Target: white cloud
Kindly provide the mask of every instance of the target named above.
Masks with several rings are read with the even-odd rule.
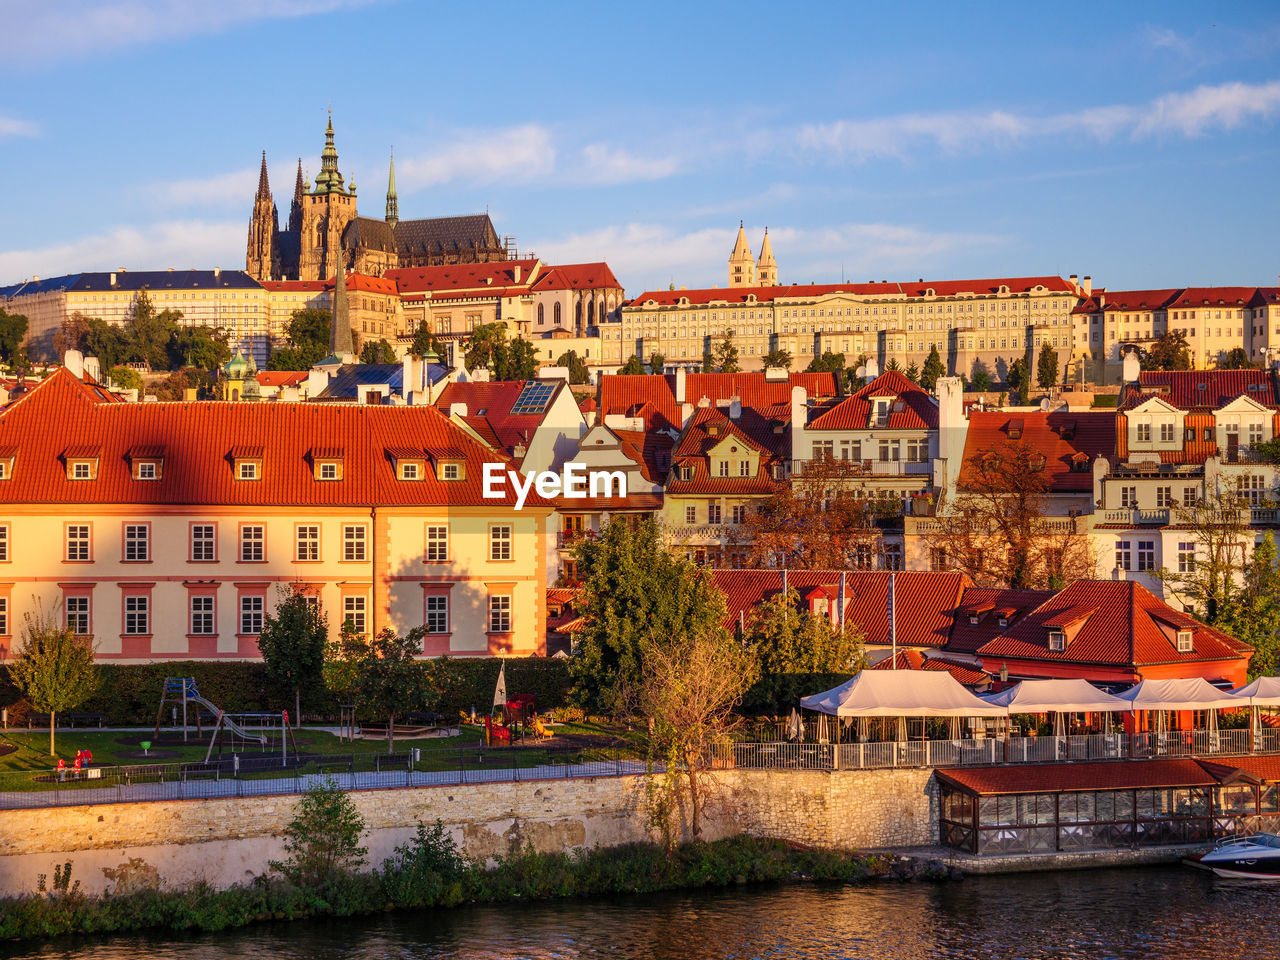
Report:
[[[413,189],[457,181],[484,183],[499,181],[527,182],[548,177],[555,171],[556,151],[550,131],[535,123],[489,131],[466,131],[440,149],[417,156],[397,157],[397,186]]]
[[[0,252],[0,282],[9,283],[34,276],[54,276],[86,270],[110,270],[122,266],[132,269],[207,268],[218,266],[242,269],[246,225],[239,220],[232,222],[189,220],[174,220],[140,226],[122,226],[105,233],[70,240],[41,248]]]
[[[1200,87],[1190,92],[1166,94],[1142,105],[1105,105],[1062,114],[1031,115],[999,110],[905,114],[868,120],[845,120],[802,126],[795,139],[802,151],[823,155],[831,159],[860,161],[877,157],[907,158],[922,149],[934,148],[949,154],[978,149],[993,142],[1005,145],[1045,136],[1078,135],[1101,141],[1127,136],[1133,140],[1159,135],[1200,136],[1214,130],[1234,130],[1250,120],[1265,120],[1280,112],[1280,80],[1260,84],[1232,83]]]
[[[1193,54],[1191,43],[1171,28],[1149,25],[1146,29],[1146,40],[1148,45],[1155,50],[1167,50],[1189,58]]]
[[[843,274],[853,283],[873,279],[900,279],[923,264],[957,252],[1001,245],[1005,239],[987,235],[929,231],[910,226],[876,223],[848,223],[826,228],[770,227],[769,232],[783,283],[836,282]],[[665,288],[670,282],[695,288],[727,283],[727,264],[737,229],[709,228],[680,233],[658,224],[631,223],[621,227],[609,227],[532,244],[546,263],[607,260],[632,297],[646,289]],[[746,228],[754,250],[758,250],[764,227]]]
[[[215,175],[148,184],[140,188],[140,192],[152,205],[163,208],[178,208],[202,206],[220,207],[230,205],[250,209],[257,185],[257,170],[248,168],[241,170]]]
[[[581,152],[582,168],[572,178],[579,182],[585,181],[604,184],[611,184],[662,179],[677,173],[680,164],[675,157],[641,157],[630,153],[624,149],[601,143],[593,143],[584,147]]]
[[[199,4],[186,0],[118,0],[109,3],[98,0],[60,0],[56,2],[0,2],[0,15],[5,25],[7,58],[27,64],[40,64],[193,35],[218,33],[239,24],[264,19],[286,19],[330,13],[342,9],[367,5],[373,0],[222,0]]]
[[[39,135],[39,131],[36,125],[30,122],[11,117],[0,115],[0,138],[7,137],[35,137]]]

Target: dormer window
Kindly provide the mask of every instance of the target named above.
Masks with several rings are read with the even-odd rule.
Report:
[[[685,464],[681,464],[678,469],[678,478],[682,481],[690,481],[692,478],[692,466]]]
[[[71,465],[71,478],[76,480],[91,479],[91,466],[89,462],[81,462],[76,462]]]
[[[243,461],[237,464],[237,471],[236,475],[238,480],[259,480],[258,465],[256,461]]]
[[[154,480],[158,479],[157,466],[154,461],[143,461],[138,464],[136,468],[136,478],[139,480]]]
[[[309,455],[312,463],[314,479],[318,481],[339,481],[343,479],[344,469],[343,449],[336,448],[313,448]]]
[[[161,479],[163,471],[164,448],[160,446],[133,447],[128,453],[131,469],[132,479],[140,481],[152,481]]]
[[[230,455],[232,461],[235,479],[243,481],[256,481],[261,479],[262,471],[263,448],[259,446],[234,447]]]
[[[1193,638],[1193,631],[1189,629],[1181,629],[1177,631],[1176,641],[1177,651],[1180,653],[1190,653],[1194,651]]]
[[[1065,651],[1066,643],[1066,637],[1065,632],[1061,630],[1051,629],[1048,633],[1048,647],[1051,652],[1061,652]]]
[[[465,477],[465,471],[463,461],[450,460],[448,461],[440,461],[437,465],[437,478],[442,481],[451,482],[462,481]]]
[[[66,473],[68,480],[93,480],[97,477],[100,455],[100,447],[82,447],[69,449],[65,454]]]
[[[1003,616],[998,619],[998,623],[1001,628],[1006,628],[1009,624],[1009,618]]]
[[[416,480],[420,479],[420,473],[419,464],[412,462],[400,464],[400,479],[405,480]]]
[[[337,463],[324,463],[319,465],[319,479],[324,480],[334,480],[338,479]]]
[[[0,449],[0,481],[7,480],[11,478],[13,474],[16,456],[16,447],[5,447]]]
[[[978,625],[980,621],[979,615],[975,613],[969,615],[969,621],[970,625]]]

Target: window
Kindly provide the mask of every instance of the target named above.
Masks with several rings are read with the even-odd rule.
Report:
[[[925,462],[928,458],[928,439],[907,440],[907,460],[913,462]]]
[[[688,481],[692,479],[692,466],[687,464],[683,464],[678,467],[678,478],[683,481]]]
[[[1189,629],[1177,631],[1177,651],[1180,653],[1188,653],[1193,652],[1193,631]]]
[[[338,480],[338,473],[337,464],[329,462],[319,464],[319,480]]]
[[[447,525],[427,525],[426,530],[426,546],[424,558],[426,562],[446,562],[449,558],[449,529]]]
[[[930,548],[930,569],[936,571],[945,570],[947,565],[947,557],[945,548]]]
[[[124,531],[124,561],[140,562],[149,560],[149,535],[150,529],[147,524],[126,524]]]
[[[436,634],[448,633],[448,595],[427,595],[425,599],[424,624],[427,633]]]
[[[1136,438],[1138,442],[1149,442],[1152,436],[1151,425],[1149,422],[1139,422],[1136,426]]]
[[[1248,445],[1253,446],[1263,442],[1263,425],[1260,423],[1250,423],[1248,426]]]
[[[138,464],[137,471],[137,480],[153,480],[157,479],[156,463],[149,461],[143,461]]]
[[[1154,554],[1154,541],[1138,541],[1138,571],[1149,571],[1155,569]]]
[[[1203,440],[1206,442],[1210,442],[1214,440],[1213,429],[1212,427],[1203,427]]]
[[[741,460],[738,465],[738,476],[743,478],[751,476],[750,469],[751,464],[749,460]]]
[[[720,460],[717,464],[717,475],[720,477],[728,477],[730,474],[730,463],[726,460]]]
[[[1265,491],[1263,477],[1259,475],[1248,475],[1241,478],[1240,485],[1241,496],[1254,508],[1261,507]]]
[[[1196,545],[1194,541],[1182,541],[1177,543],[1177,555],[1178,569],[1179,573],[1190,573],[1194,572],[1196,564]]]
[[[1167,486],[1161,486],[1156,488],[1156,506],[1159,508],[1168,508],[1172,502],[1172,496],[1171,487]]]
[[[90,527],[86,524],[74,524],[66,526],[66,561],[87,561],[91,560],[90,551]]]
[[[344,625],[349,624],[357,633],[364,634],[366,630],[366,597],[358,596],[345,596],[343,602]]]
[[[834,441],[827,440],[813,442],[812,447],[812,455],[814,459],[831,458],[834,456]]]
[[[1065,633],[1061,630],[1048,630],[1048,646],[1050,651],[1055,652],[1061,652],[1065,651],[1066,642]]]
[[[400,465],[400,475],[402,480],[415,480],[419,479],[419,467],[417,463],[404,463]]]
[[[320,557],[320,534],[318,525],[301,525],[296,528],[296,561],[318,561]]]
[[[250,461],[246,461],[238,463],[237,475],[239,480],[258,480],[258,466],[256,462]]]
[[[1121,570],[1127,571],[1131,569],[1131,545],[1130,541],[1117,541],[1115,547],[1115,567]]]
[[[1182,504],[1185,506],[1191,506],[1196,504],[1199,500],[1197,487],[1193,486],[1187,486],[1183,488]]]
[[[445,481],[457,481],[461,479],[461,471],[459,463],[442,463],[440,478]]]
[[[1160,425],[1160,438],[1161,442],[1173,442],[1175,435],[1175,424],[1171,422],[1162,422]]]
[[[747,509],[745,505],[734,505],[731,509],[731,515],[732,523],[740,525],[745,522]]]
[[[507,561],[512,559],[512,527],[508,525],[492,525],[490,529],[490,537],[489,560],[494,561]]]
[[[693,505],[687,505],[685,508],[685,524],[696,524],[696,507]]]
[[[512,628],[511,609],[511,595],[494,595],[489,597],[489,633],[510,633]]]
[[[897,461],[899,458],[899,447],[897,441],[883,440],[879,440],[879,461],[884,462]]]
[[[79,635],[86,635],[90,633],[90,623],[89,596],[69,596],[64,599],[64,607],[66,626],[72,633]]]
[[[248,595],[240,597],[240,635],[257,635],[261,633],[264,620],[264,598],[260,595]]]
[[[190,597],[190,633],[194,635],[210,635],[215,633],[214,626],[214,597],[207,595],[198,595]]]
[[[1137,488],[1134,486],[1121,487],[1121,504],[1122,508],[1131,509],[1137,507]]]
[[[884,548],[884,565],[886,570],[902,570],[902,545],[898,544],[886,544]]]
[[[215,560],[215,528],[213,524],[193,524],[190,528],[190,561],[202,562]]]
[[[71,479],[76,480],[86,480],[91,478],[91,465],[87,462],[76,462],[72,464],[72,470]]]
[[[10,560],[9,551],[9,524],[0,524],[0,562],[6,562]]]
[[[240,529],[240,562],[261,562],[265,560],[265,528],[261,525],[243,525]]]
[[[363,562],[366,558],[366,528],[362,525],[344,525],[343,530],[343,560],[349,562]]]
[[[708,504],[708,524],[715,524],[721,523],[721,507],[719,503],[711,500]]]
[[[124,634],[129,635],[149,635],[149,596],[125,596],[124,601]]]

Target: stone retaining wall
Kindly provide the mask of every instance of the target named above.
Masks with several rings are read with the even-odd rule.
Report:
[[[74,876],[88,892],[100,892],[107,884],[101,870],[139,856],[155,867],[166,882],[177,885],[201,878],[223,887],[265,872],[269,860],[283,857],[279,834],[292,816],[297,796],[280,796],[156,802],[6,811],[0,836],[0,896],[33,888],[38,873],[52,874],[54,865],[71,859]],[[645,777],[628,776],[360,791],[351,794],[370,831],[365,840],[371,863],[378,864],[414,833],[419,822],[443,821],[469,856],[490,858],[527,843],[542,851],[562,851],[648,839]],[[834,771],[716,771],[708,797],[705,836],[712,838],[739,833],[778,837],[817,846],[887,847],[934,843],[937,837],[937,794],[930,770]]]

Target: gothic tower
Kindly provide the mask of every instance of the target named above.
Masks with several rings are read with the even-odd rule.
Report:
[[[778,274],[777,265],[772,252],[768,231],[766,227],[761,250],[757,263],[757,282],[759,286],[778,286]]]
[[[263,151],[259,182],[249,226],[246,260],[246,272],[256,280],[270,280],[279,275],[280,265],[279,231],[277,210],[273,202],[269,186],[265,152]]]
[[[729,287],[756,286],[756,262],[750,251],[742,222],[740,220],[740,226],[733,251],[729,259]]]
[[[394,155],[392,150],[390,162],[388,188],[386,198],[386,206],[385,221],[394,229],[398,222],[398,202],[396,191],[394,165]]]
[[[287,228],[291,232],[299,232],[302,226],[303,218],[303,210],[305,194],[305,182],[303,176],[302,162],[300,157],[298,162],[294,194],[290,209]]]
[[[330,115],[326,131],[326,144],[322,153],[322,167],[309,194],[304,197],[303,218],[300,240],[299,280],[323,280],[336,274],[343,265],[342,236],[346,227],[357,215],[355,187],[344,187],[344,179],[338,168],[338,156],[334,142],[334,132]]]

